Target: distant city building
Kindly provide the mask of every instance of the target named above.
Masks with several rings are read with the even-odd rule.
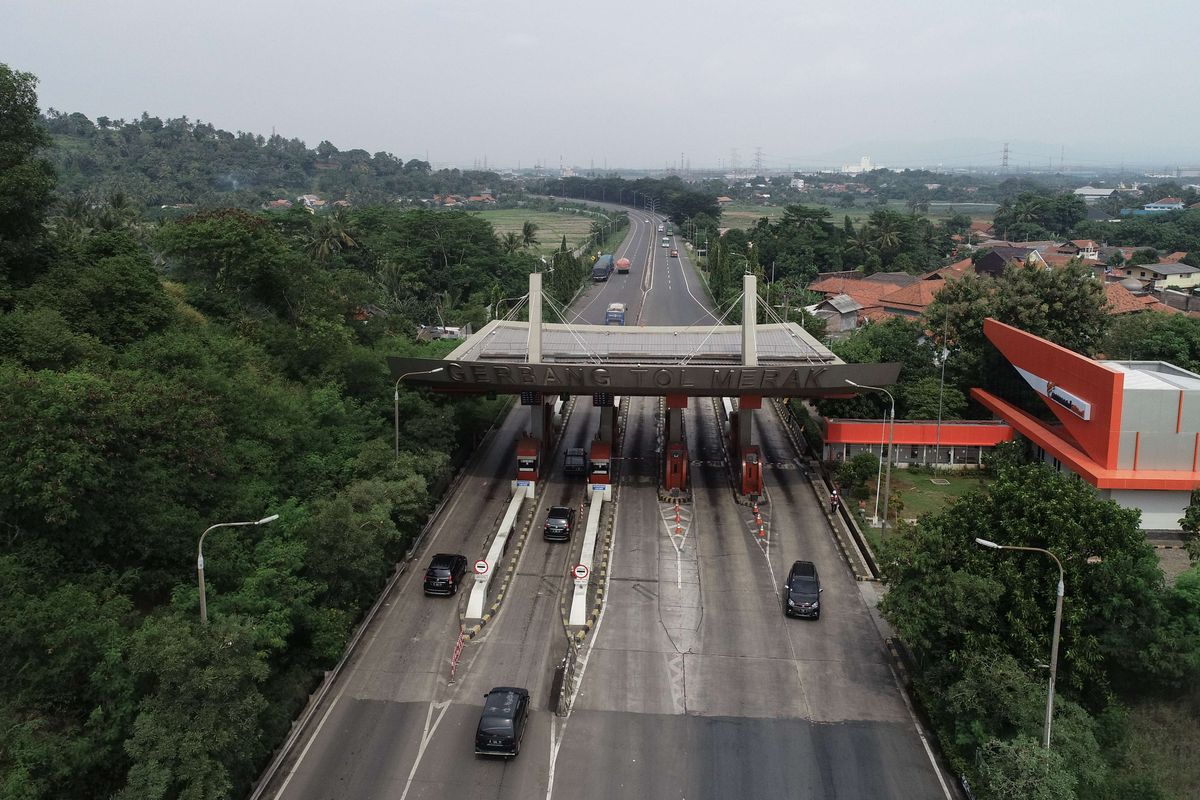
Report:
[[[1073,193],[1075,196],[1083,198],[1086,203],[1095,203],[1099,201],[1114,196],[1116,189],[1100,188],[1088,185],[1075,189]]]
[[[805,182],[803,178],[792,178],[789,183],[789,186],[794,189],[803,190],[805,186]]]
[[[1154,202],[1145,204],[1142,208],[1146,211],[1157,212],[1163,212],[1181,210],[1184,208],[1184,202],[1181,198],[1167,197]]]
[[[840,171],[847,174],[858,174],[867,173],[877,169],[881,169],[882,167],[873,163],[869,155],[865,155],[861,157],[860,162],[856,165],[844,165]]]

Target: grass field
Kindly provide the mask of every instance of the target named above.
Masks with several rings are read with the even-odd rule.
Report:
[[[498,209],[475,212],[471,212],[491,222],[499,237],[509,232],[521,233],[524,222],[529,221],[538,226],[537,235],[539,243],[535,251],[539,254],[548,254],[557,250],[564,234],[569,247],[574,248],[584,242],[588,237],[593,216],[583,213],[535,211],[519,209]]]
[[[754,226],[758,219],[765,216],[774,223],[784,215],[784,208],[780,206],[762,206],[733,203],[722,208],[721,227],[747,229]],[[989,203],[939,203],[930,204],[930,210],[925,216],[935,220],[945,219],[953,213],[964,213],[977,220],[991,220],[997,205]],[[831,213],[831,221],[840,224],[845,216],[849,216],[855,224],[859,224],[873,212],[875,207],[860,206],[848,209],[825,206]],[[903,213],[908,213],[906,202],[892,201],[887,204],[887,209]],[[810,204],[819,207],[821,204]]]
[[[967,492],[985,485],[985,479],[976,471],[959,472],[941,471],[935,475],[910,473],[906,470],[893,469],[891,477],[891,492],[893,497],[899,496],[904,504],[899,516],[903,519],[914,519],[928,513],[935,513],[945,508]],[[866,519],[863,529],[873,547],[878,547],[882,537],[879,529],[871,528],[869,522],[875,510],[875,482],[871,481],[868,486],[870,493],[865,502],[860,520]],[[933,484],[931,478],[949,481],[946,485]],[[892,529],[888,529],[886,536],[893,535]]]

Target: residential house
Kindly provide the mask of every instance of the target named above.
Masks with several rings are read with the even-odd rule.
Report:
[[[1132,266],[1123,266],[1117,272],[1126,276],[1136,278],[1157,291],[1168,287],[1186,289],[1191,289],[1200,285],[1200,268],[1193,267],[1182,263],[1157,263]]]
[[[314,194],[305,194],[297,198],[297,201],[303,205],[307,210],[317,210],[322,208],[326,205],[326,201]]]
[[[1074,240],[1063,243],[1056,248],[1057,253],[1070,255],[1085,259],[1094,260],[1099,258],[1099,254],[1100,246],[1093,240]]]
[[[1164,304],[1152,295],[1143,292],[1140,281],[1135,278],[1127,278],[1123,281],[1105,283],[1104,287],[1106,298],[1106,305],[1110,314],[1115,316],[1152,310],[1169,313],[1178,313],[1177,309]]]
[[[732,203],[733,202],[733,198],[726,196],[718,196],[716,199],[718,205],[722,207]]]
[[[265,202],[261,206],[262,210],[274,211],[278,211],[290,209],[293,205],[293,203],[286,199],[277,199]]]
[[[863,307],[848,294],[837,294],[805,309],[810,313],[826,322],[826,333],[830,336],[835,336],[852,331],[859,325],[858,313]]]
[[[879,303],[883,311],[894,315],[912,317],[918,317],[922,315],[938,293],[945,285],[945,280],[919,280],[912,284],[898,289],[880,298]]]
[[[994,236],[994,227],[993,222],[981,220],[974,220],[970,223],[969,230],[969,234],[984,239]]]
[[[1006,246],[994,246],[986,253],[973,263],[977,274],[999,277],[1008,265],[1025,266],[1046,265],[1045,261],[1036,249],[1028,247]]]

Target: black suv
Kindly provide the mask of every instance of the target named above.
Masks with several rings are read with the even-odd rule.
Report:
[[[821,591],[819,576],[814,563],[806,561],[795,561],[789,572],[783,592],[783,608],[785,615],[819,619],[820,615],[819,595]]]
[[[451,595],[456,594],[461,583],[467,567],[467,560],[465,556],[460,554],[438,554],[433,556],[424,578],[424,594],[429,595]]]
[[[518,755],[528,719],[530,702],[529,692],[525,688],[507,687],[495,687],[485,695],[485,702],[475,737],[475,755],[495,755],[514,757]]]
[[[551,541],[569,541],[572,532],[575,519],[575,510],[571,508],[562,506],[554,506],[549,509],[544,529],[544,539]]]

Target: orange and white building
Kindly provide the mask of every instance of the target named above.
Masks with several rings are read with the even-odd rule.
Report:
[[[972,389],[972,396],[1033,443],[1040,458],[1057,468],[1075,474],[1095,487],[1101,496],[1142,512],[1141,527],[1148,530],[1178,530],[1193,488],[1200,487],[1200,376],[1165,362],[1095,360],[993,319],[984,322],[984,333],[1052,412],[1055,422],[1049,423],[984,390]]]

